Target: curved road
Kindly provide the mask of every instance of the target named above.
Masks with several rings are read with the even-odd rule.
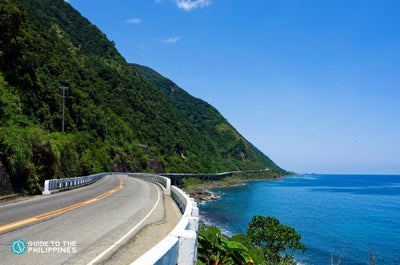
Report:
[[[155,212],[156,207],[161,207],[163,199],[162,192],[158,186],[150,183],[123,175],[115,175],[104,177],[95,183],[86,187],[47,196],[42,196],[29,200],[0,206],[0,264],[95,264],[100,263],[108,258],[139,231],[143,227],[148,224],[160,220]],[[12,252],[11,244],[17,240],[21,240],[24,242],[15,244]],[[25,243],[26,249],[22,249]]]

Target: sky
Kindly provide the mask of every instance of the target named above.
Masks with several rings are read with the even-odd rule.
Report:
[[[228,0],[68,0],[70,4],[106,34],[127,61],[148,66],[170,79],[192,95],[211,104],[246,138],[284,169],[300,173],[400,174],[400,15],[400,0],[390,0]]]

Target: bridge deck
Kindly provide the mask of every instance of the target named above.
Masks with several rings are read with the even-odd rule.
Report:
[[[226,177],[229,177],[236,173],[253,173],[266,172],[270,170],[268,169],[264,169],[266,170],[252,170],[234,171],[219,173],[214,174],[208,173],[210,174],[204,173],[206,174],[186,173],[163,173],[159,175],[166,177],[167,177],[171,179],[171,185],[175,185],[176,186],[181,187],[183,184],[182,180],[185,178],[197,178],[203,181],[218,181]]]

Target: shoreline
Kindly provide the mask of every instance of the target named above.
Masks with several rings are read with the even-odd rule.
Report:
[[[221,196],[213,192],[209,189],[236,187],[245,185],[249,182],[268,181],[280,180],[285,176],[280,176],[278,177],[269,178],[261,179],[239,179],[232,181],[219,181],[205,182],[201,184],[194,185],[190,187],[185,192],[198,203],[210,202],[215,201],[221,198]]]

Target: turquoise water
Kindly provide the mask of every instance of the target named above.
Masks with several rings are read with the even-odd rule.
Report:
[[[220,226],[226,234],[245,233],[248,225],[254,215],[275,216],[284,224],[294,227],[302,236],[302,241],[307,247],[306,254],[296,254],[296,260],[303,264],[330,264],[332,256],[337,263],[340,256],[344,259],[341,265],[368,264],[371,247],[375,254],[378,264],[400,264],[400,176],[386,175],[318,175],[314,174],[286,178],[278,181],[251,182],[243,186],[213,190],[223,195],[219,201],[199,205],[202,221]]]

